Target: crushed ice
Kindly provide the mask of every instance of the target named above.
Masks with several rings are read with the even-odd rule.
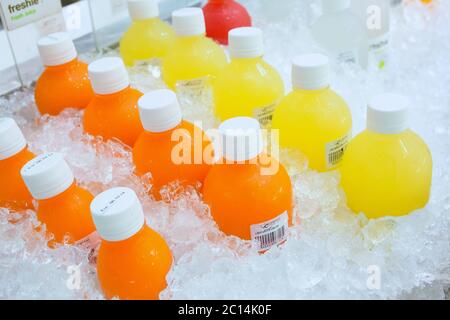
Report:
[[[345,196],[339,186],[339,176],[336,172],[320,174],[307,169],[304,156],[289,150],[282,150],[281,157],[293,180],[296,204],[295,226],[291,228],[289,240],[281,249],[275,248],[264,255],[255,254],[248,243],[234,237],[226,237],[219,231],[194,188],[182,190],[175,182],[163,190],[163,201],[156,202],[145,194],[151,187],[151,175],[140,179],[134,175],[129,148],[117,141],[105,142],[82,133],[80,111],[68,110],[58,117],[38,116],[33,99],[32,89],[25,89],[0,99],[0,116],[13,116],[22,127],[32,150],[37,153],[51,151],[64,153],[80,184],[96,194],[106,188],[122,185],[135,189],[144,206],[149,224],[166,238],[174,254],[176,264],[168,277],[169,287],[160,295],[164,299],[258,299],[361,298],[365,299],[410,298],[443,298],[450,281],[450,251],[449,244],[450,196],[448,189],[450,182],[450,40],[450,1],[435,1],[432,9],[415,4],[394,13],[390,62],[383,71],[335,67],[334,88],[349,101],[354,117],[354,134],[364,129],[366,97],[383,90],[397,91],[413,98],[411,125],[427,142],[433,154],[434,172],[431,200],[427,207],[400,218],[389,217],[369,221],[361,214],[354,214],[345,207]],[[0,208],[0,298],[63,299],[102,299],[94,268],[88,261],[88,252],[81,248],[60,245],[56,250],[48,249],[43,231],[36,232],[37,221],[34,212],[14,213]],[[256,22],[265,32],[267,59],[280,70],[285,81],[289,84],[290,59],[296,54],[317,50],[306,27],[317,14],[317,0],[293,1],[279,6],[267,0],[254,1],[244,0]],[[210,93],[202,92],[197,95],[180,90],[179,95],[187,120],[202,120],[206,129],[218,124],[212,115]],[[133,84],[144,91],[164,87],[156,64],[138,65],[130,70]]]

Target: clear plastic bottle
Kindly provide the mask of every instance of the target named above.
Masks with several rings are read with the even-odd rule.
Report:
[[[18,211],[29,209],[33,209],[33,204],[32,197],[21,177],[20,170],[26,163],[34,158],[34,154],[29,151],[27,147],[27,143],[20,129],[15,121],[11,118],[0,118],[0,203],[0,207],[5,207],[11,210]]]
[[[345,101],[330,88],[329,72],[329,60],[326,56],[319,54],[300,55],[294,59],[292,73],[293,91],[284,98],[275,110],[272,128],[280,130],[280,145],[287,148],[291,148],[299,150],[307,156],[311,168],[320,171],[332,170],[339,166],[346,147],[351,138],[352,120],[351,112]]]
[[[45,67],[44,71],[40,76],[36,83],[35,92],[35,99],[38,110],[42,114],[57,115],[67,108],[84,109],[92,99],[94,95],[88,76],[88,65],[78,59],[75,47],[70,37],[67,33],[55,33],[40,39],[38,42],[38,47],[41,59]]]
[[[151,173],[152,179],[152,185],[151,194],[157,199],[161,199],[160,188],[170,183],[177,181],[184,186],[194,186],[203,182],[213,160],[212,155],[208,164],[204,156],[208,148],[212,149],[211,142],[202,130],[191,123],[182,119],[181,110],[175,93],[169,90],[156,90],[144,95],[138,102],[142,123],[145,129],[136,142],[133,149],[133,159],[136,166],[136,170],[139,175]],[[199,152],[199,157],[195,155]]]
[[[84,131],[94,136],[100,136],[107,140],[115,138],[132,147],[140,134],[143,130],[140,119],[137,104],[138,100],[143,94],[138,90],[131,88],[128,74],[123,62],[120,58],[114,57],[108,57],[92,62],[89,66],[89,75],[95,92],[95,96],[89,104],[84,113],[83,121]]]
[[[388,59],[388,52],[390,37],[390,13],[389,0],[358,0],[356,1],[352,1],[352,12],[359,17],[366,31],[369,56],[369,62],[373,62],[378,68],[383,69]]]
[[[312,26],[312,34],[318,43],[331,58],[339,63],[358,63],[365,68],[368,59],[366,34],[359,18],[350,11],[350,0],[322,0],[322,14]]]
[[[173,27],[177,36],[174,45],[166,57],[163,62],[163,78],[165,82],[172,90],[179,86],[187,87],[191,89],[202,88],[210,84],[211,77],[215,77],[227,64],[227,58],[225,53],[221,46],[205,36],[205,22],[203,12],[200,8],[185,8],[172,12]]]
[[[231,58],[231,62],[217,77],[214,82],[214,95],[215,111],[218,118],[225,120],[233,117],[242,116],[253,117],[260,121],[261,125],[265,127],[270,125],[275,108],[284,95],[284,84],[282,79],[277,70],[264,61],[263,56],[264,50],[262,33],[260,29],[256,28],[246,27],[231,30],[229,34],[229,49]]]
[[[160,60],[165,57],[173,44],[175,37],[173,30],[170,25],[163,21],[159,17],[159,9],[157,0],[128,0],[128,8],[132,21],[131,25],[122,38],[120,42],[120,53],[124,61],[127,66],[133,66],[136,62],[156,59]]]
[[[142,206],[134,191],[128,188],[118,187],[106,191],[98,195],[91,203],[92,216],[99,235],[102,239],[97,258],[97,273],[101,288],[108,299],[116,298],[134,300],[157,300],[161,291],[167,287],[166,277],[172,266],[173,258],[170,249],[164,239],[156,232],[146,225]]]
[[[293,201],[292,187],[290,178],[283,166],[275,159],[263,152],[263,143],[258,121],[252,118],[244,117],[238,117],[227,120],[220,125],[222,159],[212,166],[205,180],[203,189],[204,201],[210,207],[211,215],[223,232],[228,235],[233,235],[245,240],[250,240],[257,251],[264,251],[275,245],[283,243],[287,238],[287,230],[292,221]]]
[[[398,216],[405,215],[416,209],[424,207],[428,201],[429,197],[432,175],[432,157],[426,144],[419,136],[409,129],[407,117],[407,109],[410,103],[406,97],[394,94],[381,94],[370,101],[367,113],[367,129],[355,137],[348,146],[341,169],[342,186],[347,196],[348,206],[356,213],[363,212],[368,218],[377,218],[385,216]]]
[[[66,242],[71,243],[82,243],[90,241],[95,241],[96,237],[95,228],[89,209],[90,203],[94,197],[90,192],[78,186],[74,178],[73,173],[61,154],[55,153],[49,153],[40,155],[30,161],[22,168],[21,173],[23,179],[33,197],[38,202],[37,211],[37,217],[41,222],[45,224],[48,235],[53,237],[48,243],[50,247]]]

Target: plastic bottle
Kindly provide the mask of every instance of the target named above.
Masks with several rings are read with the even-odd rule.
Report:
[[[341,180],[343,189],[346,193],[348,206],[356,213],[364,212],[368,218],[378,218],[384,216],[398,216],[405,215],[414,210],[425,206],[429,198],[432,174],[432,160],[430,152],[423,140],[409,128],[407,117],[407,110],[410,104],[409,99],[400,95],[387,93],[376,96],[370,101],[367,112],[367,129],[355,137],[349,145],[341,169]]]
[[[166,276],[172,265],[173,259],[170,249],[162,237],[146,225],[142,207],[134,191],[127,188],[120,187],[108,190],[98,195],[91,204],[91,211],[98,233],[102,239],[97,258],[97,271],[100,284],[106,298],[134,299],[158,299],[160,292],[167,287]]]
[[[227,120],[220,125],[219,130],[222,136],[221,146],[223,159],[219,162],[213,165],[205,180],[203,189],[204,201],[210,206],[211,214],[221,230],[228,235],[233,235],[245,240],[251,240],[255,250],[264,251],[275,245],[283,243],[287,238],[287,230],[292,220],[293,200],[292,187],[290,178],[283,166],[270,156],[264,154],[260,126],[257,120],[245,117],[239,117]]]
[[[329,60],[326,56],[319,54],[308,54],[296,57],[293,62],[292,75],[293,91],[284,98],[276,109],[273,122],[273,128],[280,130],[280,145],[284,147],[298,149],[307,156],[311,168],[322,172],[334,169],[340,165],[346,147],[351,138],[352,120],[351,112],[345,101],[330,88],[329,72]]]
[[[212,40],[205,37],[205,24],[203,12],[200,8],[185,8],[172,12],[172,20],[174,29],[177,36],[173,47],[163,61],[163,79],[170,88],[174,89],[178,86],[186,87],[194,90],[205,87],[210,84],[210,78],[216,76],[228,63],[224,50]]]
[[[44,71],[36,82],[35,93],[35,99],[38,110],[42,114],[57,115],[67,108],[84,109],[93,97],[93,92],[88,77],[88,65],[77,59],[77,52],[73,43],[69,35],[65,33],[55,33],[38,40],[38,47],[41,59],[45,67]]]
[[[251,26],[252,22],[251,18],[244,6],[233,0],[209,0],[203,9],[206,25],[206,32],[207,36],[224,45],[228,45],[228,32],[233,29],[240,27],[247,27]]]
[[[133,149],[133,158],[138,175],[142,175],[150,172],[152,176],[152,193],[155,198],[160,199],[160,188],[171,182],[178,181],[185,186],[189,185],[194,186],[198,183],[202,183],[209,169],[213,159],[208,163],[203,157],[208,148],[212,150],[211,142],[201,129],[189,122],[182,119],[181,110],[174,92],[167,90],[156,90],[144,95],[138,102],[140,114],[145,131],[139,137]]]
[[[128,8],[130,16],[132,20],[132,24],[121,39],[120,46],[120,53],[126,65],[133,66],[136,62],[154,59],[161,59],[165,57],[170,48],[173,44],[175,37],[173,30],[168,24],[159,18],[159,9],[157,0],[128,0]]]
[[[95,96],[88,106],[85,111],[83,120],[84,130],[88,133],[94,136],[100,136],[107,140],[115,138],[132,147],[139,135],[143,130],[140,120],[137,104],[138,99],[144,94],[130,87],[130,82],[127,71],[122,60],[116,57],[108,57],[92,62],[89,66],[89,75],[95,92]]]
[[[390,15],[389,0],[359,0],[357,1],[352,1],[352,12],[359,17],[364,29],[366,30],[369,54],[369,60],[374,62],[377,67],[383,69],[388,59],[388,52],[390,37]]]
[[[95,241],[96,237],[95,229],[89,209],[90,203],[94,197],[90,192],[78,186],[74,178],[73,173],[61,154],[55,153],[48,153],[37,156],[27,163],[21,170],[21,175],[33,198],[37,200],[37,217],[39,221],[46,225],[47,234],[53,236],[48,243],[50,247],[66,242],[71,244],[76,243],[84,243],[88,241]]]
[[[0,118],[0,203],[0,207],[4,207],[16,211],[20,211],[28,209],[33,209],[32,197],[21,178],[20,171],[24,164],[34,158],[34,154],[29,151],[27,147],[27,143],[20,129],[15,121],[11,118]]]
[[[339,63],[357,63],[365,67],[367,64],[367,40],[365,30],[357,16],[350,11],[350,0],[322,0],[322,16],[312,25],[312,34],[318,43],[333,60]]]
[[[271,66],[263,60],[263,56],[264,50],[262,32],[257,28],[248,27],[234,29],[229,33],[231,62],[218,76],[214,82],[214,98],[216,115],[222,120],[238,116],[242,116],[255,117],[265,127],[270,125],[275,108],[284,95],[284,84],[282,79],[278,72]]]

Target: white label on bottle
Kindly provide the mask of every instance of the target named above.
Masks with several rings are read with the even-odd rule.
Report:
[[[200,91],[204,89],[207,84],[208,80],[208,77],[203,77],[194,79],[187,80],[183,80],[177,81],[176,86],[178,88],[187,89],[193,91]]]
[[[10,31],[25,25],[32,23],[49,16],[62,12],[61,1],[50,0],[30,0],[26,1],[20,0],[2,0],[0,3],[1,15],[6,29]]]
[[[348,134],[341,138],[326,144],[326,154],[325,152],[326,160],[326,164],[328,169],[333,168],[339,164],[341,162],[346,149],[351,139],[351,132],[348,133]]]
[[[274,113],[277,105],[277,103],[273,103],[273,104],[267,106],[254,108],[253,110],[253,114],[254,118],[258,120],[263,128],[266,128],[270,126],[272,122],[273,116]]]
[[[287,240],[288,224],[288,213],[284,211],[284,213],[269,221],[264,222],[259,224],[250,225],[252,244],[255,249],[259,251],[268,249],[275,245],[281,244]]]
[[[94,232],[82,239],[81,239],[75,243],[75,245],[84,247],[85,248],[90,249],[94,249],[100,244],[101,240],[100,236],[99,235],[97,231]]]
[[[343,52],[337,54],[337,58],[338,62],[343,63],[357,63],[358,60],[357,59],[358,56],[356,51],[354,50],[351,50]]]
[[[369,43],[369,50],[371,54],[374,58],[377,63],[378,63],[378,67],[383,68],[387,60],[387,51],[389,44],[390,39],[390,35],[389,32],[387,32],[381,36],[371,39]]]

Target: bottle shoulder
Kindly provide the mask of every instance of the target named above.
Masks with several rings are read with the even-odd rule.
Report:
[[[319,113],[324,109],[336,109],[346,114],[350,114],[350,110],[345,100],[340,95],[330,88],[320,90],[294,90],[284,97],[280,104],[279,108],[281,109],[285,108],[287,111],[296,113],[304,110],[309,112],[317,110]]]

